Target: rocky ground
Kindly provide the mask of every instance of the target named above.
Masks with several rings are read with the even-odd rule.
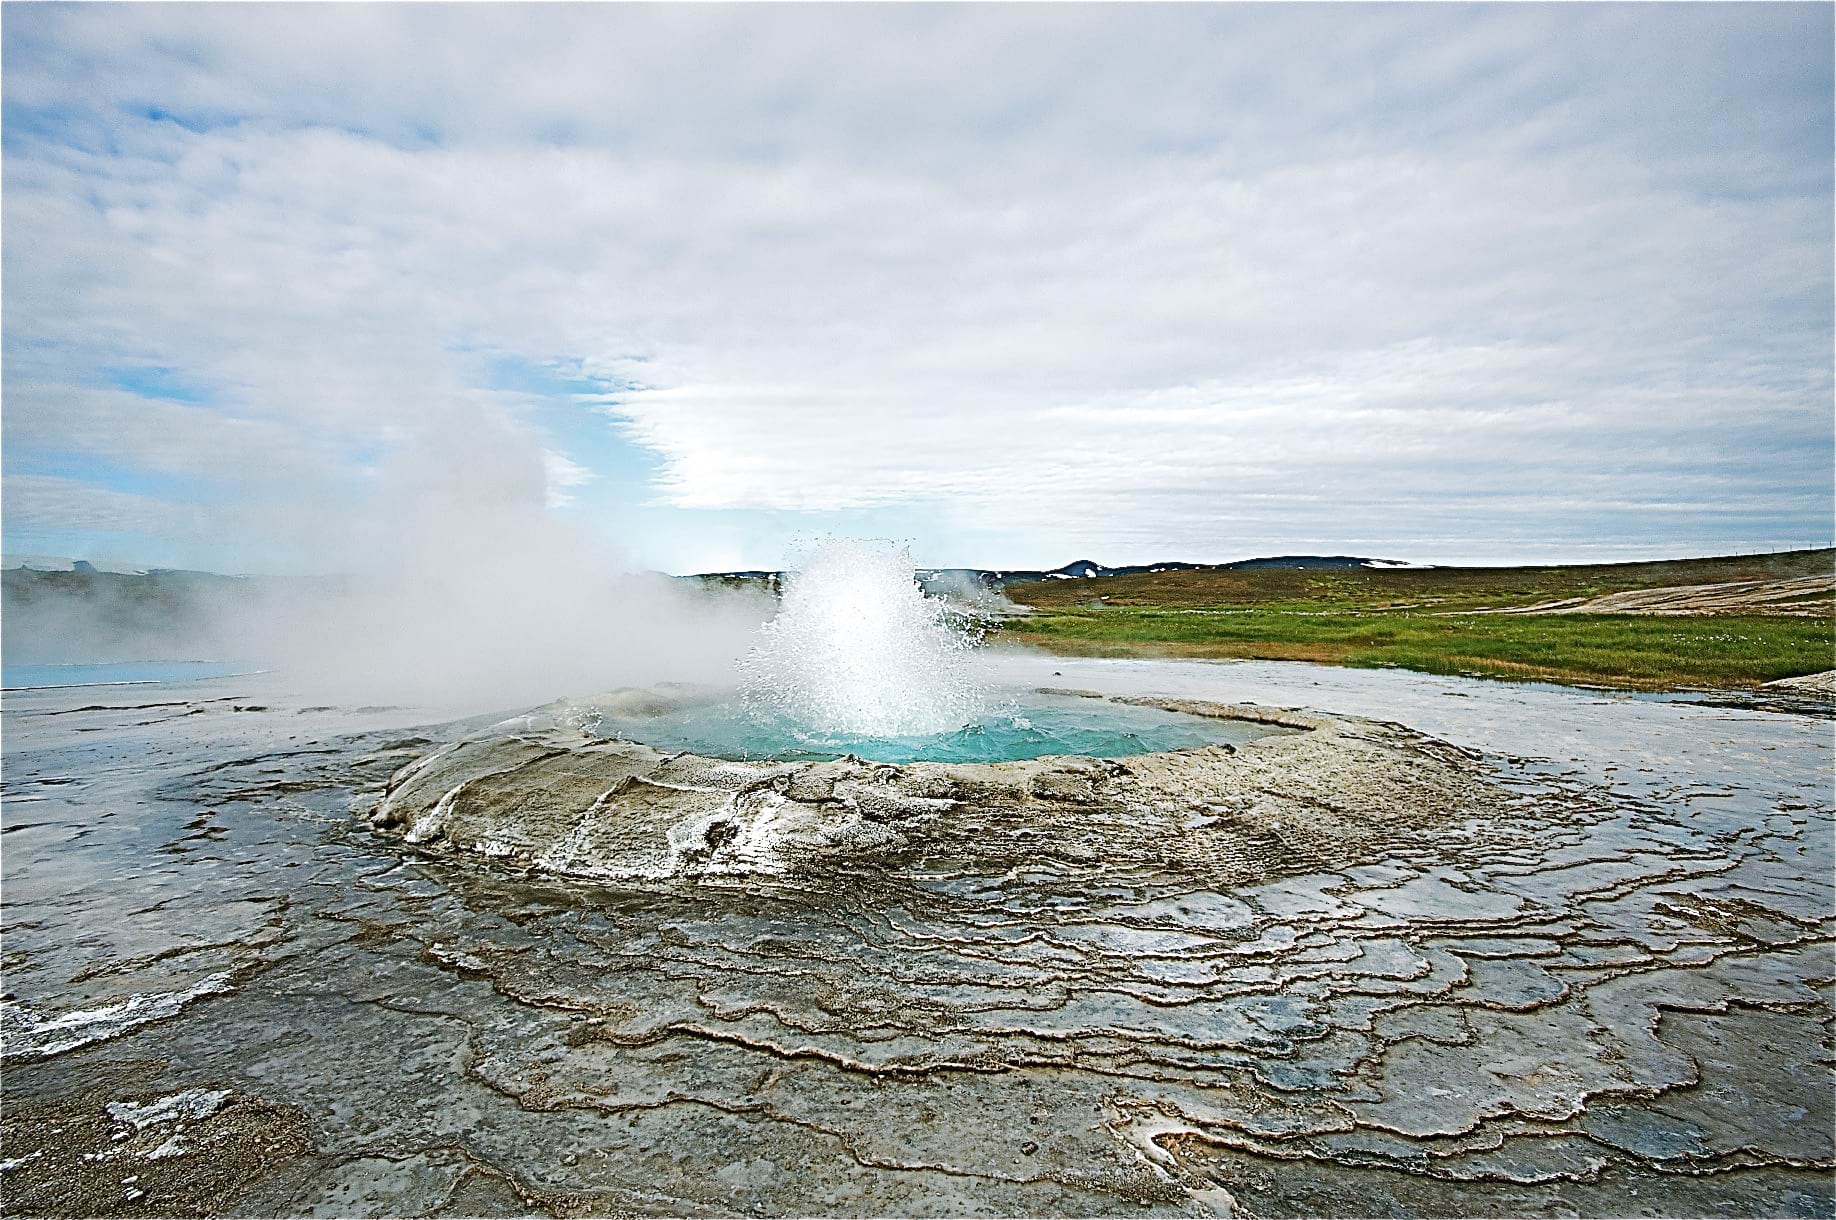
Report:
[[[1817,673],[1779,680],[1766,685],[1771,689],[1826,700],[1836,699],[1836,670],[1827,670]]]
[[[1836,1215],[1831,1102],[1836,937],[1829,720],[1807,715],[1310,666],[1014,661],[1006,678],[1264,714],[1295,732],[1169,758],[979,767],[714,763],[593,740],[563,715],[413,728],[409,712],[305,709],[275,691],[139,701],[8,697],[6,720],[4,1099],[0,1202],[12,1214],[1707,1214]]]

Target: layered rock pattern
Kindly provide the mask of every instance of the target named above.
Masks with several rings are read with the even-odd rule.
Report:
[[[1724,709],[1586,702],[1575,695],[1392,675],[1320,675],[1341,685],[1306,698],[1368,701],[1474,728],[1484,754],[1372,719],[1271,712],[1298,731],[1241,746],[1122,761],[1043,760],[997,767],[723,764],[597,740],[555,717],[405,731],[262,698],[261,707],[8,709],[6,982],[0,1202],[10,1211],[57,1214],[662,1214],[1831,1215],[1834,914],[1828,722]]]
[[[499,932],[440,946],[437,955],[529,1003],[576,1012],[539,1046],[491,1045],[475,1069],[527,1105],[638,1113],[690,1103],[833,1134],[862,1165],[1040,1182],[1178,1206],[1227,1209],[1247,1179],[1250,1210],[1284,1210],[1277,1165],[1322,1166],[1347,1189],[1372,1176],[1400,1210],[1509,1211],[1605,1180],[1640,1181],[1658,1209],[1685,1207],[1704,1176],[1772,1169],[1794,1183],[1801,1210],[1828,1208],[1831,931],[1828,893],[1780,883],[1774,849],[1829,828],[1828,810],[1777,810],[1758,823],[1667,814],[1573,780],[1512,768],[1377,721],[1166,703],[1198,714],[1271,714],[1302,731],[1246,744],[1112,762],[1060,759],[986,766],[728,763],[585,739],[566,727],[466,741],[397,775],[375,821],[424,849],[478,855],[515,870],[622,882],[574,913],[565,950]]]

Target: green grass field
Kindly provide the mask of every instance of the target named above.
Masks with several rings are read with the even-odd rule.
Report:
[[[1004,626],[1005,637],[1066,654],[1278,659],[1649,689],[1752,687],[1772,680],[1836,668],[1836,621],[1827,596],[1802,607],[1810,613],[1724,614],[1701,616],[1622,614],[1521,615],[1469,613],[1624,590],[1732,580],[1774,579],[1828,572],[1836,554],[1822,551],[1675,563],[1552,568],[1311,571],[1271,570],[1177,573],[1012,586],[1007,594],[1035,611]]]

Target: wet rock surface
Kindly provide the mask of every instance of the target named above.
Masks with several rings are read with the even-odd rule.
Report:
[[[515,719],[431,752],[395,773],[370,825],[426,850],[467,853],[538,873],[597,880],[790,881],[799,892],[875,890],[935,892],[946,878],[998,878],[1025,869],[1015,890],[1078,888],[1132,867],[1224,885],[1355,862],[1416,829],[1503,809],[1519,798],[1479,773],[1471,754],[1393,724],[1195,701],[1124,699],[1191,715],[1257,721],[1285,732],[1241,743],[1113,760],[1061,756],[993,764],[734,761],[658,750],[590,733],[592,712],[579,704]]]
[[[1292,736],[1123,764],[1046,760],[997,768],[839,763],[729,765],[588,740],[563,723],[419,727],[402,712],[299,711],[278,691],[140,712],[7,704],[4,1142],[0,1202],[14,1214],[1640,1214],[1831,1215],[1835,956],[1829,722],[1801,716],[1309,667],[1055,663],[1071,682],[1127,696],[1308,706]]]

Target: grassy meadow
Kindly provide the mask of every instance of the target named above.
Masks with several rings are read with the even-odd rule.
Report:
[[[1827,595],[1799,600],[1784,612],[1699,615],[1475,613],[1630,590],[1732,581],[1781,579],[1829,573],[1836,553],[1825,550],[1662,563],[1483,569],[1314,570],[1244,569],[1041,582],[1008,587],[1008,596],[1033,611],[1002,628],[1011,640],[1073,655],[1279,659],[1647,689],[1753,687],[1772,680],[1836,668],[1836,607]]]

